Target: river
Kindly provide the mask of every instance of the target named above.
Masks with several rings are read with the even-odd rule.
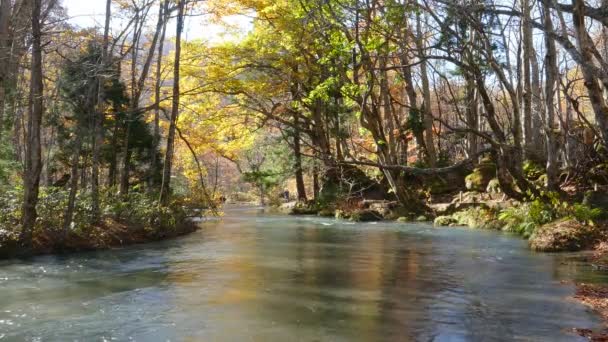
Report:
[[[26,261],[4,261],[0,263],[0,341],[391,341],[569,341],[584,340],[571,332],[572,328],[596,328],[600,323],[598,318],[586,308],[570,299],[575,290],[570,281],[608,281],[608,275],[595,273],[574,254],[559,255],[531,253],[521,239],[494,232],[463,229],[439,229],[427,224],[383,223],[353,223],[313,217],[292,217],[268,214],[260,209],[229,209],[223,219],[203,222],[201,231],[180,239],[113,250],[61,256],[45,256]]]

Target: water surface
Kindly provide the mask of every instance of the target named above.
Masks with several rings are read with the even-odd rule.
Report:
[[[266,214],[254,209],[232,209],[222,221],[205,222],[201,231],[180,239],[115,250],[58,257],[47,255],[26,262],[0,262],[0,341],[112,341],[461,341],[574,341],[582,339],[571,333],[572,328],[595,328],[599,323],[597,316],[568,298],[575,292],[570,280],[608,282],[608,275],[594,272],[578,260],[577,255],[536,254],[527,250],[525,241],[502,234],[464,229],[438,229],[426,224],[374,223],[357,224],[320,218],[298,218]]]

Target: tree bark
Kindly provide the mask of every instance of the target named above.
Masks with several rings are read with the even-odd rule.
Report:
[[[123,173],[121,179],[121,194],[126,195],[129,190],[129,184],[131,160],[132,152],[129,145],[131,132],[131,122],[136,119],[139,114],[139,103],[144,87],[145,81],[148,75],[153,58],[155,54],[156,46],[160,34],[165,21],[168,16],[162,16],[163,9],[160,7],[158,18],[154,35],[150,45],[148,53],[143,65],[142,70],[138,78],[136,74],[137,69],[136,66],[138,54],[137,53],[142,27],[135,33],[133,41],[134,47],[132,51],[132,62],[131,79],[132,87],[131,91],[132,95],[130,112],[128,116],[125,136],[123,140],[123,145],[125,150],[123,156]],[[135,19],[143,25],[144,18]]]
[[[601,137],[605,146],[608,147],[608,106],[603,96],[602,90],[599,84],[597,77],[588,66],[594,64],[593,57],[594,43],[588,34],[585,22],[585,5],[583,0],[572,0],[573,9],[572,13],[572,17],[577,45],[582,61],[581,70],[583,74],[586,88],[587,88],[590,102],[594,111],[596,120],[600,130]]]
[[[164,43],[166,32],[168,14],[168,1],[164,1],[159,14],[160,15],[165,17],[162,27],[162,32],[159,41],[157,54],[156,69],[155,92],[155,100],[154,123],[153,131],[154,139],[154,149],[152,152],[152,158],[150,175],[152,179],[150,184],[156,185],[157,182],[154,178],[156,168],[159,167],[159,163],[157,150],[161,141],[160,130],[160,101],[162,81],[162,64]]]
[[[64,216],[62,231],[62,237],[64,242],[67,237],[73,220],[73,216],[75,207],[75,202],[78,189],[78,179],[79,161],[82,150],[82,133],[80,127],[76,133],[75,150],[71,162],[72,163],[71,167],[70,190],[68,198],[68,202]]]
[[[30,247],[32,243],[32,236],[37,216],[36,206],[38,202],[41,168],[42,170],[41,149],[41,124],[44,111],[43,104],[43,76],[42,71],[41,24],[40,20],[41,6],[41,0],[33,0],[31,24],[32,22],[32,52],[31,75],[31,86],[28,112],[26,154],[25,162],[24,183],[23,224],[20,240],[25,247]]]
[[[104,113],[105,107],[103,101],[103,94],[105,79],[105,73],[109,64],[108,57],[109,34],[109,30],[111,14],[111,0],[107,0],[106,5],[105,22],[102,46],[102,52],[98,77],[97,78],[98,83],[97,92],[97,110],[94,114],[93,121],[93,138],[92,161],[92,174],[91,185],[92,207],[92,223],[97,223],[100,218],[99,187],[99,162],[101,146],[103,143],[103,129]]]
[[[307,199],[304,181],[303,175],[302,164],[302,160],[300,136],[300,132],[298,127],[299,117],[297,110],[294,115],[295,126],[293,140],[293,146],[295,162],[294,169],[295,167],[295,176],[296,180],[297,196],[299,201],[306,201]]]
[[[435,149],[433,135],[434,135],[433,128],[433,119],[431,107],[431,95],[426,60],[424,60],[420,65],[420,69],[423,95],[424,101],[422,109],[424,129],[424,138],[426,150],[427,163],[430,167],[434,167],[436,163],[436,158],[437,158]],[[422,29],[422,25],[420,15],[418,15],[417,20],[417,48],[422,59],[426,59],[426,55],[425,48],[426,50]]]
[[[159,202],[162,204],[167,204],[169,199],[173,155],[174,155],[174,145],[177,120],[179,112],[180,86],[180,73],[181,37],[183,28],[184,14],[184,4],[185,0],[178,0],[178,11],[176,29],[173,84],[173,89],[172,106],[170,124],[167,140],[166,152],[165,156],[162,181]]]
[[[547,161],[546,165],[547,179],[547,186],[550,191],[554,191],[558,190],[557,148],[556,144],[554,123],[555,121],[555,106],[554,102],[555,96],[557,76],[557,55],[555,42],[552,38],[545,35],[545,47],[546,51],[545,60],[545,87],[546,139]],[[543,10],[543,18],[545,29],[549,32],[553,32],[553,22],[551,16],[551,12],[549,7],[545,6]]]

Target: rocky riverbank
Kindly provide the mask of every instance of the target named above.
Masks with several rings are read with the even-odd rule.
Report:
[[[603,208],[559,202],[548,204],[538,201],[527,203],[519,203],[515,201],[502,200],[501,196],[495,196],[486,193],[468,192],[455,194],[447,201],[428,204],[430,209],[429,213],[413,215],[395,201],[381,200],[364,200],[344,201],[333,204],[321,206],[313,203],[301,203],[293,202],[285,204],[281,207],[281,211],[294,215],[316,215],[360,222],[390,220],[403,222],[432,221],[436,227],[444,227],[465,226],[470,228],[500,230],[518,234],[529,240],[530,247],[534,250],[545,252],[575,251],[591,249],[608,239],[608,222]]]

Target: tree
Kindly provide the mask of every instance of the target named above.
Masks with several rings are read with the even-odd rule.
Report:
[[[171,113],[169,130],[167,138],[166,150],[163,168],[163,175],[159,201],[162,203],[167,203],[169,199],[171,186],[170,186],[175,139],[177,120],[179,112],[180,90],[180,68],[181,46],[181,37],[183,29],[185,0],[178,0],[178,8],[176,29],[174,65],[173,84],[173,92]]]
[[[26,157],[24,176],[23,226],[21,236],[21,240],[24,246],[29,247],[32,243],[32,234],[37,216],[36,206],[38,201],[40,181],[40,176],[42,168],[41,151],[41,129],[42,117],[44,113],[42,56],[41,27],[41,0],[33,0],[31,20],[32,26],[32,52],[31,75],[31,87],[28,110],[27,134]]]

